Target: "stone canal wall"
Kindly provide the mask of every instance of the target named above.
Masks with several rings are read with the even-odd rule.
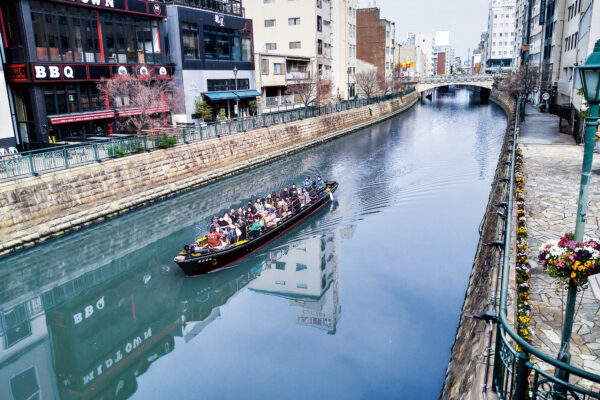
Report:
[[[409,108],[417,102],[417,94],[413,93],[401,99],[395,99],[333,114],[302,120],[180,146],[45,174],[3,184],[0,188],[0,255],[8,253],[142,206],[169,196],[280,158],[355,131],[389,118]]]
[[[497,95],[489,99],[497,104],[506,112],[509,122],[503,146],[500,155],[486,210],[480,228],[480,236],[467,289],[454,344],[452,348],[450,361],[448,365],[440,399],[446,400],[461,399],[482,399],[482,387],[484,383],[486,352],[489,336],[489,325],[482,320],[469,318],[464,314],[483,314],[490,309],[496,287],[499,264],[499,248],[487,245],[501,239],[497,236],[502,230],[503,222],[497,212],[501,210],[498,206],[503,200],[507,191],[507,184],[501,179],[510,174],[509,166],[505,164],[508,159],[511,144],[512,126],[511,122],[514,117],[514,106],[510,100]],[[487,393],[491,399],[495,396],[489,386]],[[491,364],[488,377],[491,377]]]

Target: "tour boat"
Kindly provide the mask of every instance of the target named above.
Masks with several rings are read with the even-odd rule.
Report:
[[[265,246],[302,221],[322,208],[333,200],[333,192],[338,188],[338,183],[334,181],[327,181],[323,190],[318,194],[316,199],[293,214],[281,220],[276,226],[262,230],[258,236],[248,240],[243,240],[233,244],[217,248],[211,248],[207,246],[205,237],[199,239],[191,246],[185,246],[183,251],[179,252],[174,260],[188,276],[194,276],[216,271],[227,267]],[[194,248],[200,249],[200,253],[194,253]]]

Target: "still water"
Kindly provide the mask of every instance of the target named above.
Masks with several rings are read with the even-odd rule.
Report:
[[[238,175],[0,260],[0,399],[346,399],[436,399],[439,394],[454,337],[478,237],[477,229],[483,215],[507,120],[498,106],[471,101],[468,90],[437,97],[383,123],[272,164]],[[233,268],[197,278],[186,278],[171,260],[177,251],[205,229],[211,216],[256,196],[317,174],[340,183],[334,203]]]

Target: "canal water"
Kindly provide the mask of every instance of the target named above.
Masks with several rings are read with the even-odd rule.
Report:
[[[410,111],[372,127],[274,163],[176,197],[0,260],[0,399],[355,399],[434,399],[439,396],[478,239],[478,227],[483,216],[506,125],[504,113],[494,104],[481,105],[464,89],[413,107]],[[197,278],[186,278],[171,260],[184,244],[205,231],[209,219],[231,206],[301,180],[306,174],[340,182],[333,204],[232,268]]]

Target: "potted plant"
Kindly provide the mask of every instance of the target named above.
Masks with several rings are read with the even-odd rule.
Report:
[[[202,119],[203,121],[207,121],[211,120],[212,116],[212,107],[205,101],[198,97],[195,102],[195,110],[191,117],[194,119]]]
[[[568,233],[558,240],[551,240],[543,244],[540,248],[538,259],[543,271],[551,277],[555,278],[557,282],[562,285],[567,285],[572,284],[578,287],[585,285],[588,281],[588,276],[595,274],[600,272],[600,241],[595,238],[585,238],[583,242],[575,242],[573,233]]]
[[[217,118],[217,122],[218,121],[221,123],[225,123],[225,122],[227,119],[226,110],[225,112],[224,108],[220,108],[219,111]]]

